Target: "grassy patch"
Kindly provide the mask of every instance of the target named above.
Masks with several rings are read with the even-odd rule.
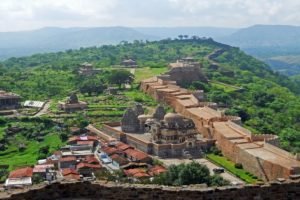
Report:
[[[138,83],[145,79],[150,78],[157,75],[167,72],[169,70],[165,67],[159,68],[153,68],[148,67],[144,68],[137,68],[134,75],[135,75],[135,82]]]
[[[10,124],[30,128],[26,131],[22,131],[12,135],[7,136],[6,148],[4,151],[0,151],[0,165],[9,165],[9,171],[19,167],[26,166],[30,166],[36,164],[39,156],[39,148],[45,146],[49,146],[49,152],[52,152],[60,148],[64,144],[61,140],[58,132],[54,126],[50,127],[44,127],[43,129],[39,129],[39,126],[43,123],[31,122],[17,122],[11,121]],[[31,139],[26,135],[33,132],[44,132],[43,140],[39,142],[35,138]],[[26,147],[24,151],[19,151],[18,144],[25,144]],[[6,127],[0,127],[0,136],[3,135]]]
[[[207,157],[208,159],[217,164],[221,166],[230,172],[235,175],[239,178],[248,183],[255,183],[258,181],[256,177],[248,172],[242,169],[239,169],[235,168],[235,164],[232,162],[226,159],[225,157],[216,155],[214,154],[208,154]]]
[[[219,88],[217,89],[222,89],[226,92],[232,92],[238,90],[239,88],[235,86],[227,85],[229,84],[224,84],[220,82],[217,82],[213,81],[215,82],[210,82],[210,84],[214,87]]]
[[[24,138],[20,136],[16,137],[18,141],[23,140],[25,144],[26,142],[26,147],[25,151],[21,152],[18,149],[17,145],[13,144],[9,145],[7,149],[5,151],[1,151],[0,154],[0,163],[4,165],[9,165],[9,170],[12,170],[19,167],[24,166],[30,166],[36,164],[38,157],[39,153],[38,152],[40,147],[44,146],[49,145],[49,151],[51,152],[57,150],[60,146],[64,145],[57,134],[51,134],[46,136],[45,135],[44,141],[40,142],[39,142],[32,140],[29,141]]]

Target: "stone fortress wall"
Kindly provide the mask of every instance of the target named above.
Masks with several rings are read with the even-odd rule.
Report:
[[[36,200],[45,200],[62,199],[66,200],[70,199],[77,200],[75,199],[88,200],[96,199],[111,200],[147,200],[151,199],[162,200],[170,199],[179,200],[195,200],[193,199],[202,200],[215,199],[230,200],[234,199],[249,200],[273,199],[280,200],[295,200],[300,198],[300,182],[273,183],[268,185],[258,186],[251,185],[240,187],[229,187],[209,188],[196,186],[184,187],[172,187],[149,185],[142,185],[107,183],[102,182],[100,183],[78,182],[76,183],[56,183],[45,186],[39,186],[34,189],[20,193],[12,194],[8,194],[0,193],[0,199],[5,200],[23,200],[27,199]]]
[[[217,110],[216,104],[211,102],[204,102],[203,95],[198,95],[204,92],[202,91],[192,92],[178,86],[174,80],[170,79],[170,76],[162,75],[142,81],[141,86],[141,90],[151,96],[156,100],[170,105],[175,111],[193,120],[199,132],[208,139],[214,139],[217,145],[225,156],[236,163],[240,163],[243,165],[244,169],[254,174],[260,178],[266,181],[274,180],[278,178],[300,178],[300,166],[299,155],[295,156],[277,147],[279,143],[277,136],[271,135],[254,135],[248,130],[240,126],[241,122],[239,117],[227,116]]]

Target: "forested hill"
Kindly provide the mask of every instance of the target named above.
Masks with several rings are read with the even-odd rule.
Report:
[[[285,148],[292,151],[300,151],[300,97],[295,94],[300,93],[299,86],[293,80],[273,72],[266,64],[244,53],[237,48],[215,42],[211,39],[199,39],[195,38],[184,40],[166,40],[151,42],[144,42],[124,43],[116,46],[108,45],[97,48],[83,48],[79,50],[69,50],[65,52],[42,54],[37,54],[33,56],[6,60],[0,70],[0,89],[16,92],[20,94],[25,98],[37,99],[54,98],[60,98],[72,90],[76,89],[78,82],[75,70],[81,62],[91,62],[96,67],[109,69],[113,65],[118,65],[125,58],[134,58],[140,67],[146,67],[157,68],[166,67],[168,63],[182,57],[191,56],[203,63],[203,70],[211,81],[208,85],[198,82],[185,86],[194,89],[204,89],[207,93],[207,99],[229,108],[228,113],[241,116],[245,126],[258,133],[272,133],[280,135]],[[234,86],[240,87],[244,90],[237,90]]]

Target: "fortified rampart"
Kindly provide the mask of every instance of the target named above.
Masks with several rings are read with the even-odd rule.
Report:
[[[258,186],[251,185],[240,187],[231,187],[209,188],[196,186],[182,187],[173,187],[150,185],[135,185],[131,184],[101,183],[78,182],[76,183],[57,183],[45,186],[40,186],[34,189],[32,188],[28,191],[22,191],[24,192],[14,194],[0,193],[0,199],[7,200],[25,200],[29,199],[33,200],[74,199],[87,199],[91,200],[95,199],[112,200],[152,200],[150,199],[161,200],[169,199],[178,200],[211,200],[215,199],[230,200],[234,199],[239,200],[254,200],[252,199],[261,200],[265,199],[288,200],[295,200],[300,198],[300,182],[273,183],[268,185]]]
[[[278,137],[271,135],[256,135],[239,125],[241,123],[240,118],[225,115],[217,110],[216,109],[216,104],[203,102],[203,99],[199,99],[194,93],[187,90],[176,85],[176,82],[172,81],[162,80],[159,76],[142,81],[141,86],[141,90],[150,95],[156,100],[170,105],[175,111],[193,120],[199,132],[206,138],[215,140],[217,145],[225,156],[236,163],[241,163],[246,170],[254,174],[260,178],[267,181],[279,178],[291,178],[300,177],[300,166],[299,155],[295,156],[277,147],[279,144]]]

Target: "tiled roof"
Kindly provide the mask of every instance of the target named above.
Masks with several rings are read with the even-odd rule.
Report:
[[[98,139],[97,137],[93,136],[72,136],[74,137],[70,137],[68,141],[68,142],[81,141],[97,141]]]
[[[22,168],[15,170],[11,172],[10,171],[9,178],[19,178],[28,177],[32,177],[33,172],[33,168],[29,167],[25,167],[27,168]]]
[[[64,162],[75,161],[77,160],[75,156],[68,156],[60,158],[60,162]]]
[[[76,168],[78,169],[85,168],[99,169],[103,167],[99,164],[92,164],[86,163],[80,162],[82,163],[77,164]]]
[[[123,166],[121,165],[125,165],[129,163],[130,162],[126,159],[122,157],[117,154],[113,154],[111,157],[112,160],[116,162],[120,165]]]
[[[68,168],[66,168],[62,170],[62,175],[64,176],[72,174],[79,175],[79,173],[74,169]]]
[[[164,166],[155,165],[157,166],[153,166],[153,167],[148,170],[150,171],[148,171],[151,176],[153,176],[158,175],[167,171],[166,168],[162,167]]]
[[[62,175],[63,175],[65,179],[74,180],[80,180],[80,175],[76,170],[68,168],[62,170]]]
[[[117,149],[113,147],[104,147],[100,149],[102,150],[102,151],[109,155],[111,155],[118,152],[118,149]]]
[[[127,156],[132,157],[138,160],[142,160],[148,157],[149,157],[146,153],[133,149],[128,149],[124,151]]]
[[[137,168],[132,169],[124,170],[124,173],[128,176],[137,177],[135,178],[149,177],[149,173],[148,175],[145,171],[145,169]]]
[[[89,155],[91,156],[86,156],[84,159],[84,161],[90,164],[99,164],[99,160],[97,158],[96,159],[94,155]]]
[[[93,146],[94,142],[95,141],[77,141],[77,144],[80,145],[89,145]]]
[[[47,170],[45,169],[54,168],[54,164],[42,164],[40,165],[35,165],[33,169],[33,172],[36,173],[40,172],[44,172]]]
[[[120,142],[116,145],[116,146],[118,150],[123,151],[128,150],[126,149],[134,148],[124,143]]]

